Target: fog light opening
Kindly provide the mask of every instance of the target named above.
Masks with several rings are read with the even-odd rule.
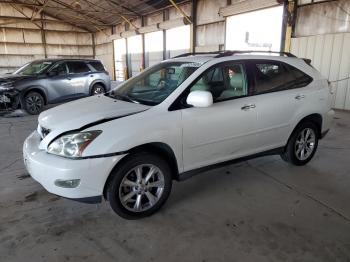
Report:
[[[78,187],[80,183],[80,179],[64,180],[57,179],[59,180],[55,180],[54,184],[59,187],[66,188],[74,188]]]

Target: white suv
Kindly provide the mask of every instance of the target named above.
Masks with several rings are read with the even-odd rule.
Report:
[[[326,79],[306,62],[287,53],[266,54],[232,51],[225,51],[215,53],[187,54],[159,63],[127,81],[107,94],[87,98],[65,104],[46,111],[40,114],[38,128],[25,140],[23,152],[28,173],[51,193],[76,200],[95,203],[107,199],[116,213],[125,218],[134,219],[151,215],[164,204],[170,193],[173,180],[182,180],[202,170],[235,161],[268,154],[280,154],[284,160],[296,165],[303,165],[310,161],[316,151],[318,142],[329,130],[334,113],[331,109],[332,96]]]

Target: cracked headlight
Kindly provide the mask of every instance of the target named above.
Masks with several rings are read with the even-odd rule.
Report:
[[[0,91],[6,91],[10,90],[14,88],[13,83],[14,82],[2,82],[4,83],[0,83]]]
[[[100,130],[94,130],[96,131],[91,131],[72,133],[64,135],[58,138],[51,143],[48,147],[47,152],[53,154],[65,157],[75,158],[76,157],[81,157],[84,150],[96,137],[103,132]]]

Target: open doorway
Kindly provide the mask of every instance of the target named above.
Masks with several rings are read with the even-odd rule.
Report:
[[[126,62],[126,39],[124,38],[122,39],[118,39],[113,41],[114,45],[114,51],[115,75],[115,79],[117,82],[121,82],[125,80],[126,74],[126,67],[127,69]]]
[[[226,41],[225,50],[248,50],[271,51],[280,51],[281,45],[281,40],[283,17],[283,6],[279,6],[256,11],[227,17],[226,26]]]
[[[156,64],[162,61],[163,59],[163,31],[155,31],[157,32],[146,33],[145,36],[145,66],[148,67]]]
[[[184,25],[186,26],[182,26],[166,30],[166,54],[167,58],[171,58],[178,55],[189,52],[190,50],[190,38],[191,40],[190,31],[190,26],[188,25]]]

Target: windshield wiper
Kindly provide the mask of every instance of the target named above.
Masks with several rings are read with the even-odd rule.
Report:
[[[138,101],[131,98],[129,96],[115,93],[110,93],[110,95],[108,95],[116,99],[129,102],[140,104],[139,103]]]

